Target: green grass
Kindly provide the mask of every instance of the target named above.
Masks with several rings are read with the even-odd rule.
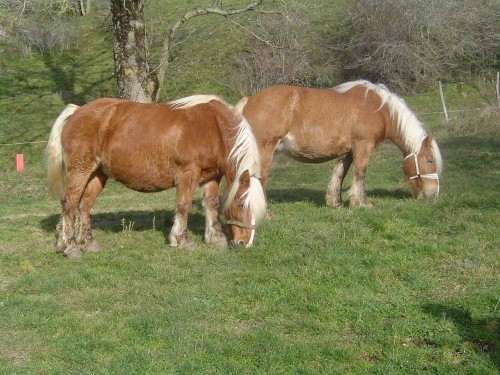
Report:
[[[499,213],[500,160],[498,135],[457,137],[456,128],[469,120],[458,116],[447,125],[440,115],[419,116],[436,135],[445,163],[441,195],[437,200],[415,201],[401,172],[402,155],[391,143],[381,146],[370,161],[366,185],[374,209],[329,209],[323,201],[334,163],[305,165],[277,156],[267,190],[276,219],[264,223],[257,231],[256,244],[251,250],[219,250],[203,243],[204,219],[198,191],[189,220],[190,236],[197,242],[198,250],[191,254],[166,246],[175,204],[175,190],[154,194],[138,194],[111,181],[98,199],[92,217],[95,237],[104,250],[71,262],[54,252],[54,236],[60,205],[49,198],[44,185],[43,144],[0,147],[0,373],[98,373],[285,373],[379,373],[384,374],[433,373],[497,373],[500,366],[500,256]],[[67,102],[83,103],[97,97],[115,94],[110,31],[95,20],[83,19],[78,47],[57,57],[21,59],[0,55],[0,143],[46,140],[55,118]],[[179,47],[165,95],[171,98],[198,92],[214,92],[236,102],[235,90],[224,83],[232,51],[239,46],[237,27],[214,17],[189,26],[198,30],[195,36]],[[444,84],[449,109],[470,108],[487,104],[495,97],[492,84],[480,86]],[[405,98],[415,113],[441,110],[436,90],[421,96]],[[26,166],[24,173],[14,172],[15,153],[24,153]],[[163,22],[173,19],[185,4],[176,3]],[[161,14],[159,2],[150,2],[149,14]],[[226,41],[223,37],[226,26],[232,31]]]
[[[442,194],[437,200],[413,201],[400,171],[400,153],[391,145],[382,146],[372,160],[366,186],[375,208],[371,210],[331,209],[324,205],[324,192],[333,164],[303,165],[279,156],[274,166],[268,192],[276,219],[264,223],[257,233],[257,245],[249,251],[217,249],[202,243],[203,217],[198,197],[190,218],[190,234],[198,244],[198,252],[187,253],[165,246],[174,207],[174,190],[146,196],[111,183],[99,199],[93,214],[95,236],[105,250],[72,263],[53,252],[54,230],[60,208],[37,186],[29,196],[21,185],[25,174],[9,174],[8,184],[19,185],[21,193],[10,192],[1,209],[0,230],[0,372],[139,373],[192,372],[215,373],[311,373],[378,372],[383,373],[448,372],[496,373],[499,363],[499,279],[498,142],[481,139],[457,138],[440,142],[446,165]]]

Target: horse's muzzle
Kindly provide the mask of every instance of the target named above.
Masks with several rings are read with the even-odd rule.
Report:
[[[245,246],[244,241],[242,240],[237,241],[231,240],[229,244],[230,247],[239,248],[244,248]]]

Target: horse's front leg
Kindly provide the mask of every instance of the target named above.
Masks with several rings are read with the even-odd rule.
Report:
[[[271,165],[273,160],[274,152],[276,148],[276,143],[270,143],[259,148],[261,163],[261,176],[259,179],[263,188],[266,199],[267,207],[266,215],[266,219],[273,219],[275,216],[269,207],[270,207],[266,189],[267,181],[269,174]]]
[[[170,246],[190,250],[194,250],[195,246],[194,242],[188,238],[187,231],[187,220],[188,214],[192,206],[192,201],[194,193],[200,179],[200,171],[190,170],[189,171],[181,172],[177,177],[177,204],[175,217],[173,226],[169,235]]]
[[[219,204],[219,197],[218,193],[219,191],[220,177],[216,180],[208,182],[203,186],[203,202],[202,202],[205,212],[206,219],[205,230],[205,241],[208,243],[212,243],[219,247],[227,247],[227,241],[222,231],[221,224],[219,220],[219,214],[218,210]]]
[[[354,166],[353,180],[350,188],[348,194],[350,197],[350,207],[360,207],[373,208],[372,204],[368,202],[366,195],[364,183],[368,161],[374,149],[374,145],[363,143],[356,144],[353,150]]]

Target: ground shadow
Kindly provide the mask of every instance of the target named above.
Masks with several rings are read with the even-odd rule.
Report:
[[[477,353],[483,353],[488,356],[494,365],[498,368],[500,367],[500,323],[496,317],[476,320],[472,319],[471,315],[469,311],[447,306],[440,304],[427,304],[422,307],[424,312],[436,318],[441,318],[445,317],[451,320],[455,325],[459,334],[464,342],[465,340],[472,345]]]
[[[83,59],[81,55],[74,55],[68,52],[64,56],[64,60],[57,56],[49,56],[44,58],[44,63],[48,70],[51,80],[55,86],[57,91],[65,103],[71,103],[79,105],[85,104],[89,98],[96,95],[96,93],[102,93],[97,96],[109,96],[109,83],[113,78],[109,71],[108,65],[99,72],[94,72],[95,75],[100,77],[100,79],[87,80],[85,85],[77,89],[77,83],[82,84],[80,76],[85,67],[95,63],[95,61],[101,61],[109,58],[109,52],[105,51],[88,56]]]
[[[311,202],[318,206],[324,206],[326,203],[326,190],[319,190],[299,188],[300,189],[271,189],[267,190],[267,195],[268,199],[271,203],[276,202],[305,202],[303,201]],[[392,190],[382,189],[367,190],[367,195],[368,199],[372,198],[385,198],[404,199],[411,198],[411,194],[409,191],[401,189]],[[349,202],[349,198],[345,189],[341,194],[345,204]]]
[[[106,213],[91,214],[91,221],[92,229],[97,229],[107,232],[144,231],[153,229],[162,232],[168,243],[168,236],[172,227],[175,211],[171,210],[148,210],[144,211],[134,210],[129,211],[121,211]],[[203,214],[197,211],[189,213],[188,222],[188,230],[195,234],[203,237],[205,229],[205,218]],[[40,221],[40,228],[47,232],[54,232],[60,216],[58,215],[51,215],[44,218]]]
[[[318,206],[322,206],[325,205],[325,196],[326,192],[320,190],[306,189],[300,188],[302,189],[268,189],[266,192],[267,197],[270,202],[280,203],[287,202],[302,202],[306,201],[311,202]]]
[[[381,198],[385,198],[404,199],[411,198],[412,196],[411,192],[409,190],[399,189],[387,190],[389,189],[371,189],[373,190],[368,190],[366,191],[368,198],[372,197]]]

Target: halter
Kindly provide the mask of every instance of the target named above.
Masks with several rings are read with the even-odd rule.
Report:
[[[232,219],[227,220],[227,224],[229,224],[237,226],[243,228],[250,229],[254,230],[256,228],[255,221],[252,217],[252,224],[247,224],[237,220],[230,218]]]
[[[251,230],[251,233],[249,241],[246,246],[247,247],[251,246],[253,244],[255,233],[256,223],[255,225],[255,220],[252,216],[251,223],[252,224],[247,224],[237,220],[231,218],[227,220],[227,224],[236,225],[236,226]]]
[[[418,161],[417,154],[418,153],[414,152],[406,156],[404,160],[405,160],[413,156],[416,168],[416,174],[408,178],[411,180],[419,178],[424,178],[438,180],[439,183],[439,175],[436,173],[424,174],[420,174],[420,171]]]

